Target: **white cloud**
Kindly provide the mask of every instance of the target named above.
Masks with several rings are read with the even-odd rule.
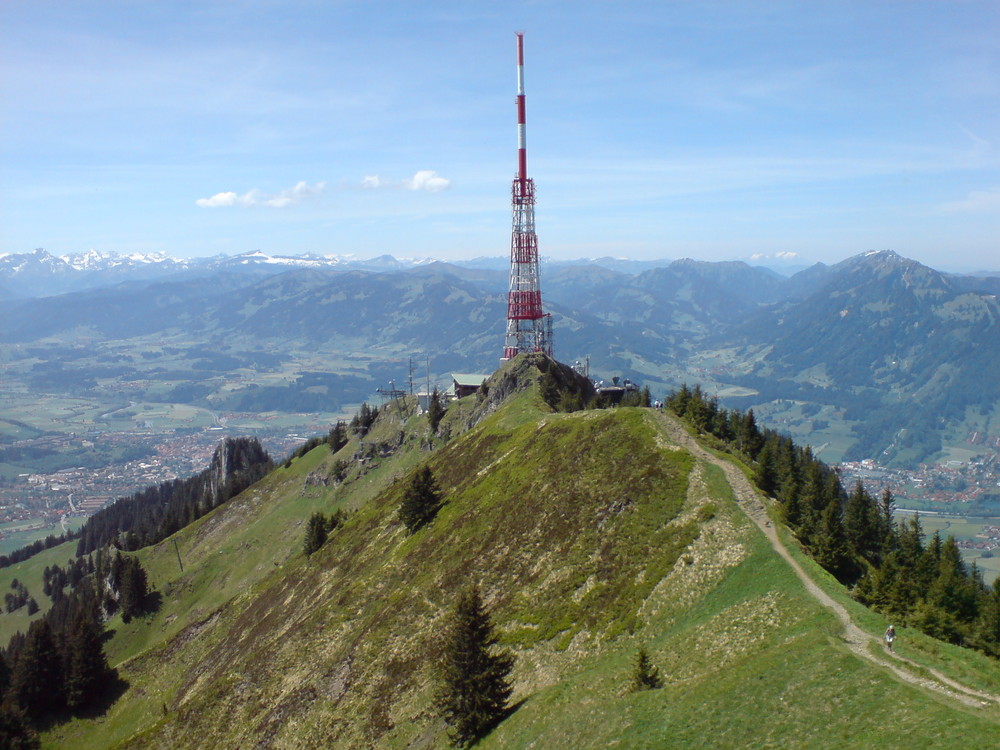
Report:
[[[425,190],[429,192],[436,192],[450,188],[451,181],[445,178],[437,176],[437,172],[430,170],[420,170],[410,180],[406,181],[406,187],[411,190]]]
[[[993,188],[988,190],[970,192],[965,199],[946,203],[939,208],[946,213],[1000,213],[1000,188]]]
[[[450,188],[451,180],[437,175],[436,171],[430,170],[420,170],[411,178],[400,180],[387,180],[375,175],[365,176],[361,182],[361,187],[366,189],[401,188],[416,191],[438,192]]]
[[[293,187],[272,195],[266,195],[255,189],[249,191],[242,195],[229,191],[218,193],[208,198],[201,198],[196,201],[196,205],[209,208],[229,206],[261,206],[273,208],[284,208],[299,202],[304,199],[318,194],[324,190],[326,183],[322,181],[311,185],[304,181],[300,181]]]
[[[214,195],[209,198],[202,198],[197,200],[196,204],[203,207],[210,207],[229,206],[234,205],[240,201],[240,197],[234,192],[223,192]]]

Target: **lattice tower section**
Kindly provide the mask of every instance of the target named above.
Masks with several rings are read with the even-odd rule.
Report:
[[[517,88],[518,172],[512,184],[512,230],[510,252],[511,265],[507,312],[507,330],[502,360],[507,360],[523,352],[543,352],[552,355],[551,317],[543,312],[540,285],[538,245],[534,217],[535,193],[533,180],[527,177],[524,79],[523,70],[523,34],[517,33]]]

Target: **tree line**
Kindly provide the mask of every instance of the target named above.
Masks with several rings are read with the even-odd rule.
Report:
[[[109,667],[103,647],[106,636],[105,622],[119,611],[125,623],[149,607],[149,590],[145,571],[137,559],[101,548],[94,556],[70,560],[66,569],[56,566],[47,567],[43,576],[54,604],[45,615],[31,623],[26,634],[16,633],[0,656],[0,748],[38,748],[37,729],[67,720],[72,716],[88,712],[105,704],[121,684],[115,671]]]
[[[235,496],[267,474],[273,467],[272,460],[256,438],[226,438],[216,450],[209,468],[192,477],[168,481],[152,486],[121,499],[91,516],[79,531],[77,555],[82,556],[109,544],[114,544],[123,550],[135,550],[161,541]]]
[[[11,565],[24,561],[45,550],[54,547],[79,536],[79,532],[69,532],[61,535],[51,535],[24,546],[5,555],[0,555],[0,568],[8,567]]]
[[[952,536],[943,541],[938,533],[925,542],[918,515],[899,523],[894,517],[894,499],[889,491],[875,499],[859,481],[849,493],[844,488],[836,471],[815,457],[809,447],[799,447],[787,436],[757,426],[752,409],[744,413],[719,407],[717,399],[685,384],[667,398],[667,407],[696,429],[714,437],[724,449],[742,457],[752,466],[754,483],[766,494],[777,499],[783,519],[813,559],[851,589],[854,598],[893,619],[951,643],[974,648],[1000,658],[1000,578],[989,587],[977,567],[965,563]]]

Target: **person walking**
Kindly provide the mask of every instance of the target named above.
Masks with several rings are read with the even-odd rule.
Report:
[[[888,649],[891,653],[893,650],[893,643],[896,637],[894,626],[891,623],[886,630],[884,636]]]

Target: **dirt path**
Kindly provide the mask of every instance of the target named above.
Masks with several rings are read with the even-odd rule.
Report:
[[[942,693],[970,707],[986,707],[992,703],[1000,705],[1000,696],[980,691],[964,685],[929,667],[918,664],[894,652],[884,650],[881,639],[864,631],[854,623],[846,609],[818,586],[792,556],[779,537],[769,517],[763,500],[742,471],[730,462],[718,457],[701,447],[672,417],[664,416],[662,422],[669,436],[697,457],[722,469],[732,487],[739,506],[767,537],[773,548],[790,566],[813,597],[837,616],[844,629],[842,637],[849,649],[858,656],[890,670],[902,681]],[[907,668],[928,672],[933,679],[912,672]],[[870,647],[874,643],[881,649],[882,657],[873,652]]]

